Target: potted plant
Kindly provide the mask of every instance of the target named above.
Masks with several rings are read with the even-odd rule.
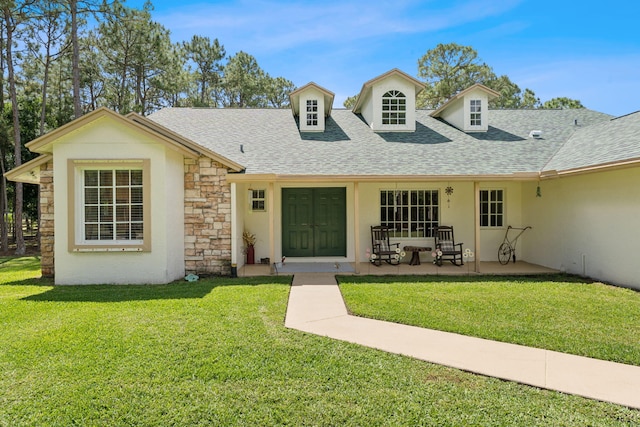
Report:
[[[247,231],[244,231],[242,237],[244,245],[245,246],[244,251],[246,255],[246,264],[255,264],[255,248],[254,248],[256,241],[256,235]]]

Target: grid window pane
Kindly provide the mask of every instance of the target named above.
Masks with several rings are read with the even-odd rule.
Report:
[[[251,190],[251,209],[254,211],[265,211],[266,209],[265,194],[265,190]]]
[[[380,193],[380,216],[381,224],[389,227],[391,237],[433,237],[433,230],[439,225],[438,194],[438,190],[382,190]]]
[[[85,204],[89,204],[96,205],[98,204],[98,195],[99,193],[98,188],[85,188]]]
[[[393,90],[384,94],[382,100],[382,123],[386,125],[391,125],[406,124],[406,96],[401,92]]]
[[[88,170],[84,172],[85,186],[89,186],[96,187],[98,186],[98,171],[94,170]]]
[[[485,227],[502,227],[504,223],[504,190],[480,190],[480,226]]]
[[[119,186],[128,186],[129,184],[129,171],[127,170],[117,170],[116,173],[116,185]]]
[[[140,186],[142,186],[143,182],[142,174],[142,170],[132,170],[130,171],[131,181],[131,185]]]
[[[481,100],[470,100],[470,126],[481,126],[482,121],[481,116],[482,107],[481,106]]]
[[[102,186],[112,186],[113,184],[113,171],[111,170],[103,170],[99,171],[99,185]]]
[[[141,240],[143,236],[143,175],[142,170],[131,170],[115,169],[91,170],[85,170],[83,174],[84,180],[84,240],[112,241],[117,240]],[[136,232],[131,231],[135,228]]]
[[[118,205],[116,208],[116,221],[121,222],[130,220],[129,212],[130,208],[128,205]]]

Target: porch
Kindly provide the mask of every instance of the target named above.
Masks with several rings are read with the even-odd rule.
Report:
[[[423,262],[419,265],[410,265],[406,263],[395,265],[384,264],[379,267],[367,262],[360,263],[359,275],[441,275],[445,276],[456,275],[523,275],[556,274],[560,271],[538,265],[520,261],[503,265],[496,261],[480,262],[480,273],[474,272],[474,263],[471,262],[462,266],[456,266],[448,262],[439,267],[431,262]],[[355,264],[346,262],[324,263],[298,263],[290,261],[283,266],[279,264],[273,265],[258,264],[250,265],[244,265],[238,269],[238,276],[243,277],[270,275],[283,275],[301,273],[335,272],[335,274],[356,274]]]

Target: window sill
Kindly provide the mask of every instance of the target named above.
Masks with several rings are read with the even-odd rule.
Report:
[[[145,250],[141,247],[125,247],[121,246],[107,247],[92,247],[77,247],[73,248],[72,252],[142,252]]]

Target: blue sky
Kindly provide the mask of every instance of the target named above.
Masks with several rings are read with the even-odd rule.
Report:
[[[361,1],[341,0],[308,1],[242,0],[236,1],[154,0],[153,18],[170,29],[173,42],[188,40],[195,34],[218,39],[230,56],[241,50],[254,56],[263,70],[274,76],[282,76],[301,86],[312,81],[336,93],[335,107],[341,107],[345,98],[358,93],[364,82],[396,67],[416,77],[418,59],[437,44],[453,42],[474,47],[482,60],[492,67],[497,75],[507,74],[522,89],[530,87],[543,102],[558,95],[578,99],[588,108],[614,115],[624,115],[640,109],[640,2],[632,0],[611,0],[607,2],[560,0],[429,0]],[[140,7],[144,0],[128,0],[126,5]]]

